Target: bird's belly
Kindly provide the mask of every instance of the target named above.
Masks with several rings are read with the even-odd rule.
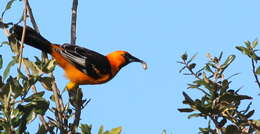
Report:
[[[101,84],[106,82],[110,80],[111,78],[110,74],[102,74],[100,78],[96,79],[84,73],[79,70],[73,65],[62,57],[58,52],[54,51],[53,51],[52,55],[56,60],[57,64],[63,68],[65,72],[65,76],[71,81],[77,84],[83,85],[84,84]]]
[[[69,70],[65,71],[65,76],[71,81],[81,85],[88,84],[101,84],[107,82],[109,79],[110,81],[110,76],[109,74],[105,74],[101,76],[101,77],[97,79],[93,78],[92,77],[87,75],[76,69],[67,69]]]

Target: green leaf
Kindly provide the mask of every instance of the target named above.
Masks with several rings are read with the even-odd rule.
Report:
[[[34,112],[41,115],[44,115],[47,110],[48,110],[50,102],[49,104],[49,101],[46,100],[42,98],[40,99],[38,99],[35,103],[34,101],[35,105]]]
[[[248,54],[247,50],[248,52],[248,49],[242,46],[236,46],[236,50],[237,49],[244,54],[248,55],[246,54]]]
[[[204,134],[210,134],[210,130],[212,129],[209,128],[199,128],[200,131]]]
[[[18,126],[20,122],[20,119],[23,114],[24,113],[18,110],[19,109],[14,109],[12,113],[11,111],[11,117],[13,117],[11,120],[11,124],[12,124],[14,128]]]
[[[189,70],[191,70],[195,68],[197,66],[195,65],[197,64],[193,63],[188,66]]]
[[[239,100],[252,99],[254,99],[250,96],[244,95],[238,95],[237,98]]]
[[[194,110],[190,108],[181,108],[179,109],[178,110],[178,111],[183,112],[193,112]]]
[[[7,83],[9,83],[11,91],[13,91],[15,98],[21,95],[22,95],[22,88],[23,88],[20,84],[18,80],[15,78],[9,77],[9,80],[8,78]]]
[[[49,60],[48,62],[43,69],[43,72],[48,73],[54,72],[52,71],[54,70],[56,66],[56,62],[53,58],[53,60]]]
[[[221,65],[222,70],[223,69],[226,69],[234,60],[235,59],[235,55],[232,55],[228,56],[228,57],[224,63],[224,64]]]
[[[0,55],[0,70],[2,68],[3,62],[2,55]]]
[[[82,133],[83,134],[91,134],[91,130],[92,126],[90,125],[85,124],[81,124],[80,128]]]
[[[43,94],[44,96],[44,91],[35,93],[32,95],[24,99],[25,102],[37,101],[37,99],[42,98]]]
[[[100,127],[98,133],[99,134],[103,134],[103,129],[104,129],[103,125],[101,126]]]
[[[23,79],[24,80],[28,80],[27,76],[24,75],[21,71],[22,70],[17,69],[18,75],[18,77]]]
[[[43,74],[43,73],[38,66],[34,63],[30,61],[26,58],[23,58],[23,63],[24,63],[26,67],[30,68],[34,76],[35,75],[39,75]]]
[[[190,114],[188,117],[188,119],[195,117],[202,117],[204,116],[200,113],[193,113],[195,114]]]
[[[245,41],[244,44],[245,44],[247,48],[251,48],[251,42],[249,41]]]
[[[26,124],[30,123],[31,122],[36,118],[37,114],[44,115],[47,110],[48,110],[49,106],[49,102],[42,98],[37,98],[39,99],[34,100],[27,104],[23,105],[21,105],[21,104],[17,106],[17,109],[21,110],[20,111],[24,113],[21,119],[20,120],[19,131],[24,131],[26,128]]]
[[[181,57],[183,61],[186,61],[188,56],[187,53],[184,53]]]
[[[120,134],[122,130],[122,127],[116,127],[118,128],[113,128],[110,132],[109,134]]]
[[[224,134],[241,134],[239,132],[239,128],[237,126],[233,125],[230,125],[226,127]]]
[[[19,43],[13,33],[12,35],[8,37],[9,43],[11,49],[14,54],[19,55],[20,51],[20,45],[21,47],[20,43]]]
[[[222,128],[226,123],[227,121],[227,119],[224,118],[220,121],[219,126],[220,127]]]
[[[188,84],[187,90],[188,89],[192,88],[196,88],[200,87],[200,85]]]
[[[223,55],[223,51],[222,50],[218,58],[220,60],[221,60]]]
[[[255,48],[258,44],[258,39],[257,39],[253,41],[252,44],[252,48]]]
[[[26,79],[23,79],[22,84],[23,82],[23,89],[24,91],[28,91],[32,86],[33,85],[38,81],[38,76],[34,76],[30,75],[29,77],[29,81],[26,76]]]
[[[44,125],[40,125],[36,134],[47,134],[48,131],[45,129]]]
[[[7,41],[3,41],[0,46],[5,45],[9,45],[9,42]]]
[[[164,129],[161,134],[167,134],[166,130]]]
[[[210,65],[211,64],[207,63],[204,68],[205,70],[209,72],[214,73],[210,67]]]
[[[250,111],[244,116],[249,119],[254,113],[256,111],[254,110]]]
[[[52,83],[54,80],[54,78],[50,77],[40,77],[39,80],[40,81],[42,86],[46,89],[50,91],[52,91]]]
[[[9,10],[14,2],[15,1],[17,0],[10,0],[7,4],[3,12],[2,13],[1,17],[2,19],[4,15],[7,10]]]
[[[185,99],[183,103],[186,104],[193,104],[194,102],[188,95],[188,93],[187,95],[184,91],[183,94],[183,95]]]
[[[55,100],[54,95],[52,95],[48,98],[52,101],[55,102]]]
[[[260,66],[258,67],[257,68],[255,73],[259,75],[260,73]]]
[[[9,62],[5,70],[4,71],[3,76],[3,80],[5,80],[9,74],[10,72],[11,67],[15,65],[16,61],[15,57],[14,59]]]
[[[229,87],[229,83],[228,80],[224,79],[226,80],[223,80],[222,85],[220,92],[220,96],[221,95],[226,92]]]

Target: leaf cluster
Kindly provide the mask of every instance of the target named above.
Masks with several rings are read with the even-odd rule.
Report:
[[[210,120],[208,127],[204,128],[200,128],[200,133],[208,134],[211,133],[227,133],[232,130],[235,133],[243,133],[248,134],[260,130],[260,126],[256,125],[252,125],[251,121],[255,122],[259,122],[256,120],[252,120],[251,118],[255,111],[250,109],[251,103],[243,110],[239,110],[242,100],[250,100],[253,98],[251,96],[245,95],[239,93],[240,88],[235,90],[230,87],[232,82],[230,78],[238,74],[235,74],[226,78],[224,73],[235,59],[235,55],[231,55],[227,57],[223,62],[222,60],[223,55],[222,51],[218,57],[214,57],[210,54],[207,53],[208,61],[202,68],[196,69],[197,63],[193,62],[197,54],[189,58],[187,52],[181,56],[181,61],[177,62],[183,66],[180,71],[185,75],[193,76],[194,80],[190,83],[188,85],[187,89],[194,89],[200,91],[202,94],[201,98],[193,99],[185,92],[183,92],[184,99],[182,103],[189,106],[186,108],[179,108],[178,110],[181,112],[193,113],[188,116],[188,118],[197,117],[202,117]],[[215,128],[211,128],[210,122],[214,122]]]
[[[15,77],[9,76],[5,82],[2,76],[0,76],[0,132],[3,133],[8,133],[12,134],[17,133],[29,133],[27,132],[26,132],[27,124],[31,123],[37,116],[38,115],[44,115],[48,109],[49,107],[49,101],[47,100],[43,97],[44,93],[45,92],[36,92],[29,95],[29,90],[31,86],[35,84],[38,78],[32,77],[29,78],[24,76],[21,72],[19,72],[18,76],[22,76],[20,80],[19,80]],[[0,58],[1,64],[0,66],[2,67],[3,60],[4,59]],[[6,70],[11,70],[10,69],[10,64],[9,62],[9,66],[7,66]],[[5,71],[5,73],[3,74],[9,75],[6,73],[10,71]]]
[[[259,54],[256,53],[260,50],[256,48],[258,44],[258,40],[257,39],[251,42],[249,41],[244,42],[244,46],[236,46],[237,49],[243,54],[249,57],[251,60],[252,71],[255,78],[257,84],[260,90],[260,82],[258,76],[259,78],[260,72],[260,65],[259,65],[258,65],[258,61],[260,60]],[[257,65],[259,66],[257,67],[256,67]]]

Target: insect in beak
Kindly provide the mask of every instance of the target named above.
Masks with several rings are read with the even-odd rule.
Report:
[[[129,62],[138,62],[142,64],[143,65],[143,69],[146,70],[148,67],[147,63],[142,60],[139,59],[129,54],[128,53],[125,57],[127,58]]]

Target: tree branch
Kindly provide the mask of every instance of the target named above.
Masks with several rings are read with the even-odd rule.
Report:
[[[260,88],[260,82],[256,73],[255,62],[254,64],[254,59],[251,59],[252,65],[252,69],[254,70],[252,70],[255,78],[256,80],[256,82],[259,88]]]
[[[29,2],[27,2],[27,8],[28,14],[29,16],[34,29],[39,33],[40,33],[38,26],[34,18],[34,16],[31,8]],[[42,58],[45,59],[46,62],[48,59],[47,53],[43,52],[42,53]]]
[[[72,6],[72,10],[71,23],[71,44],[74,45],[76,44],[76,26],[77,18],[77,14],[78,0],[73,0]]]
[[[81,114],[82,107],[83,103],[82,96],[83,98],[82,90],[80,88],[76,88],[78,89],[74,89],[76,90],[76,94],[74,94],[75,100],[72,101],[75,101],[75,118],[73,122],[73,125],[71,129],[72,133],[75,133],[77,128],[79,125]],[[77,16],[78,0],[73,0],[72,7],[71,24],[71,44],[74,45],[76,44],[76,32]]]
[[[35,21],[33,13],[31,8],[29,2],[27,2],[27,8],[28,14],[29,16],[34,29],[39,33],[40,33],[38,26],[36,23],[36,21]]]
[[[23,17],[23,21],[24,25],[22,33],[21,44],[19,54],[19,59],[18,70],[20,71],[22,63],[23,49],[24,45],[24,41],[26,30],[26,25],[27,11],[27,5],[28,1],[26,0],[24,0],[24,6]],[[19,77],[16,78],[19,80]]]
[[[217,132],[217,134],[222,134],[221,127],[220,129],[219,124],[216,118],[214,117],[212,116],[214,115],[211,115],[209,116],[211,120],[212,120],[215,125]]]

